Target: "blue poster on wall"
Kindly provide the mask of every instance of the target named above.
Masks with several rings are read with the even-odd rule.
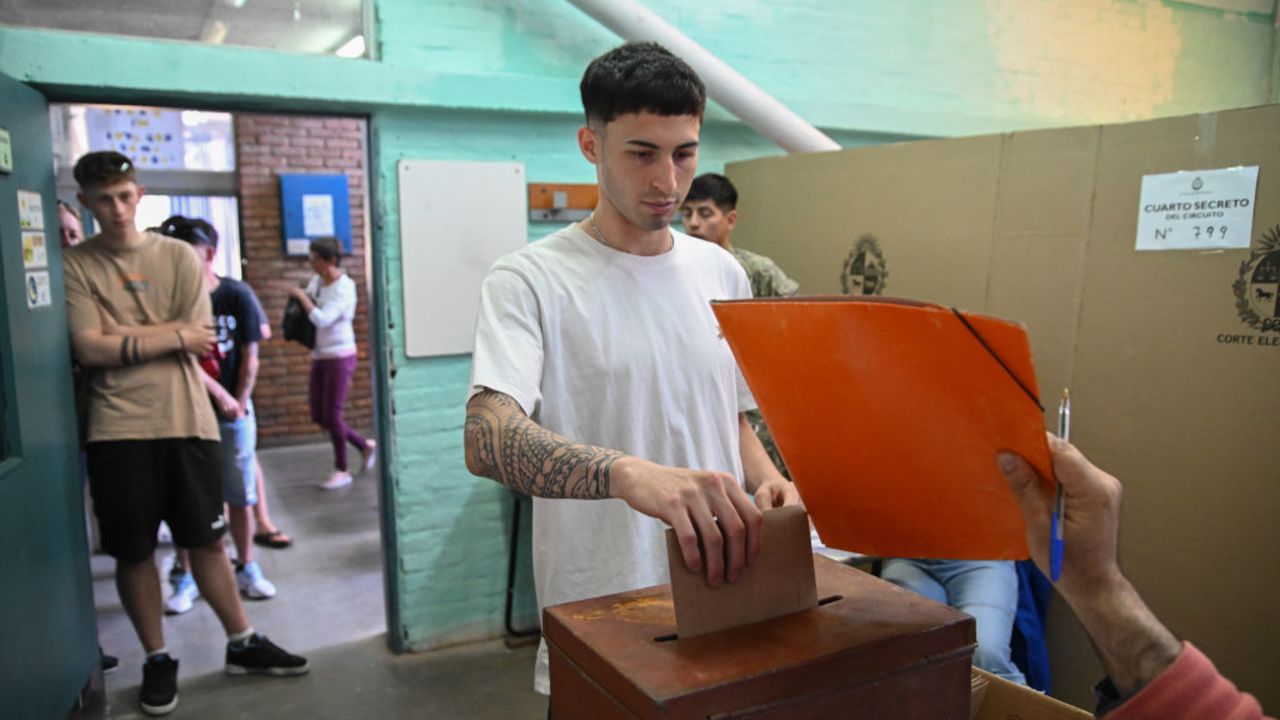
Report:
[[[308,256],[310,241],[322,237],[338,237],[345,255],[352,252],[350,214],[347,179],[346,175],[279,174],[283,224],[282,229],[286,256]]]

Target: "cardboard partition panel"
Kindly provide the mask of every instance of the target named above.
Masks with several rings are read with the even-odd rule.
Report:
[[[1279,707],[1280,575],[1274,553],[1280,543],[1280,472],[1273,414],[1280,400],[1280,105],[1120,125],[1036,131],[771,158],[729,165],[726,171],[741,193],[735,244],[769,256],[801,284],[801,294],[884,294],[933,302],[1020,321],[1027,326],[1042,397],[1053,397],[1069,385],[1073,402],[1073,442],[1126,485],[1121,534],[1121,563],[1149,604],[1176,633],[1200,645],[1226,674],[1272,709]],[[1049,639],[1056,695],[1086,707],[1099,672],[1084,636],[1060,602],[1051,609]],[[1143,214],[1158,213],[1159,232],[1181,232],[1201,249],[1137,250],[1137,235]],[[1256,187],[1229,202],[1253,212],[1224,213],[1215,182],[1236,167],[1257,167]],[[1143,187],[1158,175],[1176,173],[1172,200],[1143,201]],[[1054,404],[1046,403],[1046,427],[1052,427]],[[1224,233],[1237,247],[1214,247]]]
[[[974,720],[1090,720],[1093,714],[1046,696],[1026,686],[1014,683],[975,667],[972,671],[970,717]]]

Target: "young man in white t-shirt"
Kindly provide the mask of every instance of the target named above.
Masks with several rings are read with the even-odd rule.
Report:
[[[483,284],[465,432],[467,468],[534,497],[533,529],[535,582],[540,607],[667,582],[664,527],[674,527],[688,568],[705,573],[711,585],[735,581],[759,551],[762,509],[800,502],[794,487],[778,473],[743,417],[755,405],[712,313],[710,300],[751,297],[747,275],[731,255],[716,246],[673,231],[669,226],[694,176],[706,90],[691,68],[655,43],[628,43],[592,61],[580,84],[587,124],[578,130],[579,150],[596,167],[600,198],[592,215],[496,262]],[[534,689],[550,692],[545,643],[539,652]]]

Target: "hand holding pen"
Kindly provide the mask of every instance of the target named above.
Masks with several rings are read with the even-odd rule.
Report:
[[[1058,480],[1050,531],[1050,570],[1051,580],[1056,583],[1060,580],[1064,549],[1065,501],[1063,484]],[[1064,388],[1059,407],[1057,436],[1068,443],[1070,439],[1070,399],[1068,389]]]
[[[998,469],[1005,477],[1019,504],[1027,529],[1027,545],[1036,564],[1047,576],[1051,575],[1051,559],[1050,526],[1055,513],[1055,494],[1043,480],[1056,478],[1063,487],[1066,508],[1071,512],[1063,519],[1064,535],[1071,535],[1071,551],[1064,553],[1061,566],[1061,579],[1054,588],[1071,603],[1089,602],[1122,577],[1117,564],[1117,534],[1121,501],[1121,485],[1115,478],[1092,464],[1071,444],[1058,438],[1054,433],[1046,433],[1052,468],[1052,476],[1042,478],[1025,459],[1009,451],[1000,452],[996,458]]]

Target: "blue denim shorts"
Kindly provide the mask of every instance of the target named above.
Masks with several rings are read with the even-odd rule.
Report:
[[[256,490],[255,457],[256,449],[256,418],[251,402],[245,415],[234,421],[218,420],[221,433],[223,458],[223,480],[225,500],[230,506],[238,508],[255,506],[258,501]]]

